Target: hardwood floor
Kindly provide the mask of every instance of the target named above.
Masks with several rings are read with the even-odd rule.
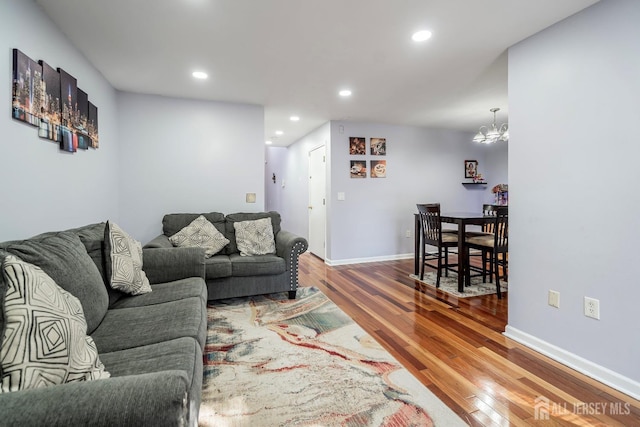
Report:
[[[300,286],[316,286],[381,344],[416,377],[471,426],[518,426],[533,425],[556,426],[640,426],[640,402],[502,336],[507,320],[508,296],[499,301],[495,295],[459,299],[437,290],[415,291],[416,282],[408,277],[413,271],[413,260],[404,260],[330,267],[313,255],[306,253],[300,257]],[[549,420],[536,419],[536,406],[549,409]]]

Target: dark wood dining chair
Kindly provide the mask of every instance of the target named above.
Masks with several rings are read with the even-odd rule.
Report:
[[[443,269],[445,272],[445,276],[448,276],[448,271],[457,271],[452,268],[458,265],[449,263],[448,250],[451,247],[457,247],[458,243],[458,239],[457,234],[443,232],[440,214],[440,203],[433,204],[417,204],[421,223],[423,240],[421,249],[422,255],[422,260],[420,268],[420,280],[424,280],[424,270],[426,265],[437,269],[436,288],[440,286],[440,280]],[[431,254],[427,250],[427,246],[434,246],[437,250]],[[427,264],[427,261],[437,259],[437,266]]]
[[[483,277],[483,282],[486,282],[487,272],[489,275],[489,282],[493,282],[493,268],[491,262],[491,251],[488,249],[473,252],[469,252],[468,257],[480,257],[482,265],[478,267],[474,265],[468,264],[471,271],[477,272],[477,274],[470,275],[470,277]],[[465,240],[473,237],[486,236],[494,236],[495,221],[483,223],[480,231],[470,231],[465,233]],[[483,204],[482,211],[483,215],[489,217],[495,217],[498,206],[490,204]]]
[[[505,280],[509,280],[507,271],[508,265],[508,207],[497,207],[496,210],[495,220],[493,221],[494,233],[481,236],[473,236],[466,239],[465,244],[467,249],[476,249],[483,252],[488,252],[490,256],[490,270],[495,278],[497,295],[500,300],[502,298],[500,284],[500,274],[499,270],[502,266]],[[483,257],[483,272],[485,278],[486,276],[486,265],[484,255]]]

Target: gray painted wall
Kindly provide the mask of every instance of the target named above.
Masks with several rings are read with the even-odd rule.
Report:
[[[331,239],[328,245],[327,256],[330,263],[343,263],[351,260],[385,258],[413,254],[413,237],[407,239],[406,231],[414,232],[413,216],[417,203],[440,202],[444,211],[470,211],[479,210],[483,197],[490,188],[463,187],[465,158],[479,160],[479,170],[489,177],[485,167],[483,147],[472,144],[471,133],[369,123],[360,123],[336,121],[331,123],[331,185],[329,213],[331,220],[329,230]],[[386,138],[387,156],[349,156],[349,137],[365,137],[368,145],[371,137]],[[387,178],[371,179],[369,170],[367,179],[349,178],[350,160],[366,159],[368,168],[370,160],[383,159],[387,161]],[[337,201],[338,192],[345,192],[345,201]]]
[[[265,174],[265,210],[270,211],[279,211],[282,217],[283,214],[282,209],[282,200],[284,193],[283,183],[285,184],[283,173],[287,155],[287,147],[272,147],[267,146],[265,153],[265,166],[264,170]],[[276,174],[276,182],[273,181],[273,174]],[[284,219],[282,224],[284,227]]]
[[[287,153],[283,168],[283,176],[285,180],[285,185],[283,189],[281,206],[283,219],[283,227],[286,222],[286,229],[299,235],[308,237],[308,209],[309,195],[308,186],[309,164],[309,152],[313,149],[323,145],[327,145],[327,152],[330,148],[330,123],[327,122],[287,148]],[[327,176],[329,176],[330,165],[327,161]]]
[[[340,121],[333,121],[324,125],[289,147],[284,168],[287,181],[282,198],[282,211],[296,233],[308,236],[308,216],[307,212],[308,190],[307,183],[308,151],[327,142],[327,263],[340,264],[411,256],[413,252],[413,215],[416,203],[438,201],[449,211],[478,210],[481,204],[492,199],[491,182],[507,182],[507,144],[492,146],[479,146],[471,143],[472,133],[438,130],[414,127]],[[387,156],[352,156],[348,154],[349,136],[366,137],[387,137]],[[387,160],[387,178],[381,179],[352,179],[349,175],[350,161],[356,159],[373,160],[380,159]],[[485,187],[463,187],[465,159],[475,159],[480,162],[479,169],[491,183]],[[337,201],[337,192],[345,192],[345,201]],[[410,238],[405,237],[408,229],[411,234]]]
[[[164,214],[178,212],[221,212],[226,214],[240,211],[253,212],[264,210],[264,185],[265,156],[263,133],[263,106],[191,100],[125,93],[118,93],[119,138],[122,142],[119,181],[120,188],[121,226],[144,243],[161,233],[161,222]],[[246,203],[246,193],[256,193],[256,203]]]
[[[113,218],[117,220],[119,212],[117,182],[119,141],[117,137],[116,104],[116,93],[106,81],[65,38],[33,2],[21,0],[3,0],[0,5],[0,97],[4,106],[0,119],[2,134],[0,152],[0,179],[3,183],[3,201],[0,210],[0,241],[29,237],[40,232],[64,229]],[[55,68],[60,67],[77,78],[78,86],[87,92],[90,100],[99,108],[99,126],[101,146],[98,150],[80,151],[74,154],[62,152],[55,143],[39,138],[37,128],[10,118],[10,102],[12,94],[12,48],[17,48],[34,60],[43,60]]]
[[[633,381],[630,386],[638,397],[640,391],[640,344],[636,303],[640,298],[638,268],[640,232],[640,199],[637,188],[638,161],[640,152],[637,135],[640,121],[640,3],[636,0],[604,0],[509,49],[510,175],[510,212],[511,216],[509,326],[540,341],[593,363]],[[600,300],[601,321],[583,316],[583,299],[586,295]],[[547,293],[550,288],[560,292],[560,309],[547,306]]]

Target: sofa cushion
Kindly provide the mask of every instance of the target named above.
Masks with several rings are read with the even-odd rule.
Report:
[[[188,278],[169,282],[152,285],[153,292],[142,295],[134,296],[124,296],[114,303],[109,309],[113,309],[145,306],[164,303],[192,297],[197,297],[206,303],[207,297],[207,290],[203,280],[200,278]]]
[[[222,233],[225,234],[225,219],[224,214],[216,212],[209,213],[204,213],[200,214],[196,213],[180,213],[168,214],[163,217],[163,233],[168,237],[172,236],[188,225],[199,216],[202,215]]]
[[[104,317],[107,311],[109,299],[105,285],[98,269],[88,254],[84,246],[77,235],[71,232],[58,232],[44,234],[27,240],[8,243],[3,249],[24,261],[38,266],[53,279],[56,284],[80,300],[87,324],[87,333],[91,334],[98,326]]]
[[[195,420],[200,404],[203,378],[202,349],[195,339],[184,337],[176,339],[130,349],[107,353],[101,356],[105,365],[114,378],[133,375],[136,379],[145,374],[164,373],[179,371],[184,373],[191,407],[189,409],[193,422],[187,425],[196,425],[198,421]],[[146,420],[145,425],[158,425]],[[163,420],[166,425],[173,425],[169,420]],[[157,393],[157,390],[150,390],[151,393]],[[131,425],[139,425],[138,422]]]
[[[109,310],[103,321],[92,335],[97,347],[101,353],[122,350],[161,342],[182,337],[191,337],[197,340],[203,348],[206,335],[207,324],[206,305],[198,296],[165,303],[138,307],[114,309]]]
[[[234,226],[236,234],[236,243],[241,255],[246,256],[273,254],[276,252],[273,230],[270,218],[263,218],[263,219],[243,221],[234,222]]]
[[[201,215],[188,225],[175,234],[168,238],[175,247],[200,247],[205,249],[205,257],[210,257],[221,251],[229,242],[221,232],[202,215]]]
[[[232,275],[232,267],[231,262],[228,255],[217,255],[205,260],[205,276],[207,280],[210,279],[228,277]]]
[[[141,295],[152,291],[150,284],[142,268],[143,267],[142,248],[141,243],[131,237],[115,223],[108,221],[105,230],[105,248],[106,274],[108,282],[112,288],[133,295]]]
[[[96,347],[92,339],[86,335],[87,327],[80,302],[73,295],[59,287],[51,277],[38,267],[5,252],[0,254],[1,272],[6,292],[4,299],[4,306],[0,308],[3,313],[4,323],[0,355],[1,374],[0,389],[2,393],[42,387],[76,381],[85,381],[106,378],[110,376],[99,359]]]
[[[230,242],[225,249],[226,254],[238,253],[239,251],[236,242],[235,228],[234,223],[241,221],[248,221],[266,218],[271,218],[273,234],[275,237],[281,230],[281,218],[279,213],[274,211],[269,212],[247,213],[236,213],[230,214],[225,217],[226,224],[225,231],[225,237],[230,240]]]
[[[170,370],[184,370],[191,381],[200,350],[198,343],[192,338],[183,337],[176,339],[134,348],[105,353],[101,354],[101,359],[113,377],[142,374]]]
[[[233,254],[229,256],[232,267],[232,275],[237,277],[244,276],[250,276],[273,275],[282,273],[286,271],[286,264],[284,259],[275,255],[259,255],[248,257],[237,254]]]

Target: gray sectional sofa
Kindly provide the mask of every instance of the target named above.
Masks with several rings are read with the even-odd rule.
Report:
[[[40,267],[54,279],[56,283],[79,299],[87,322],[87,334],[94,340],[101,361],[111,377],[106,379],[72,382],[40,388],[0,393],[0,424],[22,426],[77,426],[196,425],[201,396],[204,346],[207,326],[207,288],[204,281],[204,250],[197,248],[179,248],[143,250],[143,268],[151,284],[152,292],[135,296],[116,291],[105,284],[104,222],[62,232],[47,233],[26,240],[0,243],[0,251],[11,254]],[[6,290],[0,273],[0,304]],[[0,310],[0,332],[4,332],[3,320]]]
[[[282,292],[288,292],[291,299],[295,298],[298,284],[298,257],[307,250],[308,246],[306,239],[281,229],[281,218],[278,212],[272,212],[222,214],[217,212],[203,213],[177,213],[165,215],[162,221],[163,233],[144,246],[145,249],[163,249],[169,251],[175,249],[169,238],[187,226],[201,214],[221,233],[230,241],[218,254],[205,259],[205,275],[209,300]],[[251,221],[270,217],[275,239],[275,254],[250,256],[241,256],[236,243],[234,222]]]

